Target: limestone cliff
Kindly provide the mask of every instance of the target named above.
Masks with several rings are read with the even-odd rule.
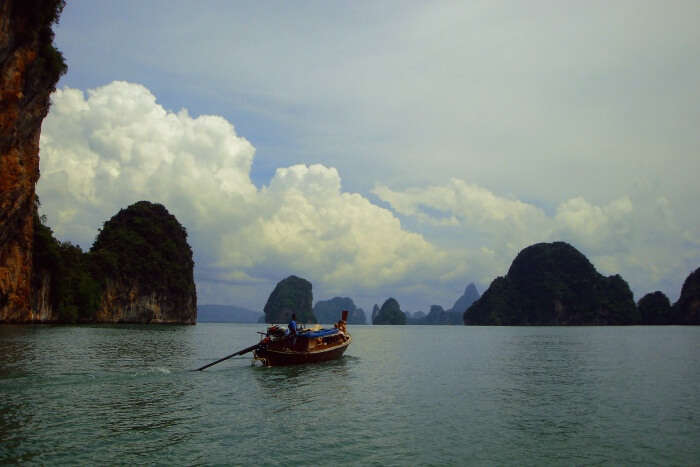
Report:
[[[39,177],[39,140],[42,120],[48,113],[49,97],[65,67],[61,53],[52,47],[53,34],[51,27],[58,17],[63,7],[63,1],[3,0],[0,4],[0,321],[28,322],[36,319],[31,306],[31,288],[33,221],[35,201],[35,186]]]
[[[96,315],[95,320],[102,323],[145,323],[182,324],[196,324],[196,296],[192,293],[186,293],[174,300],[172,294],[164,291],[156,291],[142,287],[137,281],[121,281],[107,280],[101,303]]]
[[[187,233],[177,220],[164,206],[144,201],[139,201],[118,213],[105,223],[90,251],[92,267],[103,288],[100,302],[92,320],[99,322],[128,323],[168,323],[195,324],[197,316],[196,305],[196,292],[193,276],[194,263],[191,249],[187,241]]]

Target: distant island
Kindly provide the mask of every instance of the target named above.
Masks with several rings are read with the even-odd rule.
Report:
[[[328,324],[337,322],[340,318],[342,310],[349,311],[347,324],[367,324],[365,313],[363,309],[357,307],[351,298],[347,297],[335,297],[329,300],[322,300],[317,302],[314,306],[313,313],[316,318],[317,322]]]
[[[479,298],[479,293],[474,283],[469,283],[466,287],[464,292],[456,301],[452,308],[445,310],[442,306],[436,305],[431,305],[428,315],[421,311],[410,313],[406,312],[407,318],[406,324],[413,325],[463,325],[463,314],[471,305],[475,301]]]
[[[464,292],[447,311],[441,305],[432,305],[428,313],[421,311],[413,313],[402,310],[398,300],[389,297],[381,306],[374,304],[370,318],[373,325],[623,325],[700,324],[700,269],[690,274],[683,285],[680,299],[672,305],[666,295],[658,291],[645,295],[637,304],[627,283],[620,275],[602,276],[584,255],[567,242],[535,243],[522,250],[515,258],[506,276],[496,278],[481,297],[474,283],[467,284]],[[311,310],[310,305],[313,299],[311,282],[293,275],[278,283],[268,299],[264,314],[239,307],[219,305],[200,305],[200,321],[286,323],[295,312],[300,323],[335,323],[343,309],[350,311],[349,324],[366,324],[366,314],[347,296],[318,301]]]
[[[313,300],[312,285],[308,280],[293,275],[284,279],[277,284],[268,299],[264,309],[265,323],[286,323],[290,321],[292,314],[296,314],[297,322],[311,324],[318,322],[312,312],[312,304]]]
[[[638,306],[626,281],[618,275],[606,277],[598,273],[588,259],[574,247],[565,242],[537,243],[524,249],[515,258],[506,276],[496,278],[485,292],[463,315],[465,325],[619,325],[642,324],[698,324],[698,310],[700,306],[700,275],[697,270],[686,280],[680,300],[672,307],[663,293],[656,292],[641,299]]]
[[[348,324],[367,324],[364,310],[356,307],[352,299],[348,297],[335,297],[331,299],[318,301],[314,306],[310,315],[306,306],[312,297],[310,283],[304,279],[295,276],[291,276],[276,285],[268,300],[268,311],[275,323],[284,323],[290,320],[284,316],[295,313],[299,322],[304,324],[313,323],[331,324],[338,321],[343,310],[349,310]],[[222,305],[206,304],[198,306],[198,322],[207,322],[265,323],[267,318],[265,314],[242,307],[231,305]],[[302,321],[301,317],[305,317]]]
[[[406,324],[406,315],[402,312],[399,304],[397,300],[393,298],[388,298],[373,318],[373,324],[378,325],[402,325]]]

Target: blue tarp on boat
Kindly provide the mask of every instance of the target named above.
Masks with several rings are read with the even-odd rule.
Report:
[[[322,329],[315,331],[303,332],[298,335],[301,337],[316,338],[320,337],[324,337],[336,334],[338,333],[338,329]]]

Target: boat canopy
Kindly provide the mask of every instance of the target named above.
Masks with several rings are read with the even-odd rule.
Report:
[[[313,338],[324,337],[336,334],[339,332],[338,329],[320,329],[320,330],[304,332],[297,335],[300,337]]]

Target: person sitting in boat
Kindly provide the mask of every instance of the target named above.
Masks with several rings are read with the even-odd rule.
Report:
[[[297,331],[296,316],[294,312],[291,317],[291,319],[288,325],[288,334],[290,338],[290,346],[293,348],[296,342]]]
[[[296,316],[294,312],[291,317],[291,319],[288,325],[289,333],[290,335],[294,336],[298,333],[297,332]]]

